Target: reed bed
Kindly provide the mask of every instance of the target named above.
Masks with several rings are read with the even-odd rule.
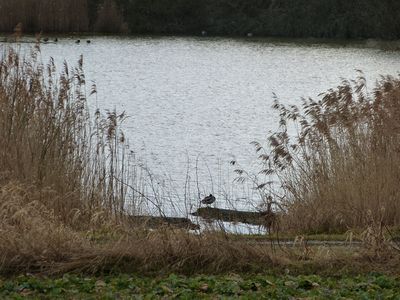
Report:
[[[261,173],[274,181],[261,184],[257,187],[263,189],[270,204],[279,204],[279,209],[283,212],[281,220],[281,228],[302,232],[316,233],[323,232],[343,232],[357,228],[364,229],[373,225],[383,228],[396,227],[400,226],[400,187],[398,183],[400,178],[400,116],[400,79],[388,76],[380,79],[373,90],[368,90],[364,75],[360,72],[359,78],[352,81],[345,80],[337,88],[320,95],[320,100],[304,99],[301,108],[294,106],[286,107],[276,100],[274,106],[280,116],[280,126],[277,132],[269,136],[267,146],[255,143],[263,167]]]
[[[139,224],[129,222],[128,213],[133,214],[151,200],[145,193],[146,188],[141,185],[139,171],[135,168],[127,142],[119,126],[126,116],[112,111],[102,115],[98,109],[91,114],[87,101],[90,96],[96,97],[96,86],[86,87],[82,56],[76,67],[71,68],[65,63],[59,75],[52,59],[46,66],[41,62],[39,42],[29,53],[21,54],[20,50],[9,47],[4,48],[0,61],[0,261],[0,273],[37,272],[51,273],[78,270],[93,271],[110,270],[114,267],[135,271],[154,271],[169,268],[182,271],[197,271],[243,270],[261,261],[267,265],[271,262],[269,247],[231,244],[228,240],[212,235],[199,235],[167,228],[152,233]],[[241,258],[239,262],[231,267],[231,261]]]
[[[114,215],[123,211],[126,188],[122,184],[126,175],[121,162],[125,157],[125,140],[119,126],[125,115],[110,111],[103,117],[98,110],[91,116],[87,105],[86,84],[83,69],[83,58],[81,57],[76,68],[71,68],[65,63],[61,75],[57,75],[53,59],[45,66],[40,61],[40,49],[37,45],[28,56],[23,57],[12,48],[5,49],[0,64],[0,142],[2,146],[0,150],[0,183],[14,182],[36,187],[40,190],[46,191],[40,199],[67,223],[67,218],[72,218],[71,212],[78,210],[91,213],[99,207],[106,208]],[[96,93],[95,86],[92,86],[91,95]]]
[[[197,236],[184,231],[166,229],[152,232],[137,228],[129,228],[122,222],[114,222],[99,212],[84,224],[75,227],[65,222],[46,204],[42,203],[43,191],[34,186],[30,187],[10,183],[0,188],[0,274],[28,272],[52,274],[70,272],[86,272],[91,273],[116,271],[153,273],[162,271],[166,273],[174,271],[187,273],[206,272],[243,271],[256,269],[263,270],[256,265],[273,266],[270,246],[261,245],[257,246],[228,240],[212,234]]]
[[[305,245],[291,249],[283,248],[271,243],[236,240],[223,232],[201,232],[197,234],[167,227],[152,231],[129,221],[128,213],[133,214],[140,210],[140,206],[151,201],[145,191],[154,187],[143,186],[141,175],[135,164],[120,125],[126,115],[113,112],[102,114],[98,109],[92,113],[88,106],[88,97],[96,95],[96,86],[87,87],[81,57],[76,67],[71,68],[65,63],[59,74],[52,59],[46,66],[40,60],[40,46],[38,43],[30,52],[23,55],[16,49],[4,47],[0,63],[0,274],[28,272],[51,274],[69,272],[105,272],[116,271],[149,273],[166,272],[198,273],[243,272],[248,271],[261,272],[274,268],[298,268],[298,261],[309,261],[317,269],[322,269],[322,263],[342,266],[355,258],[351,251],[340,255],[327,251],[313,250]],[[296,117],[280,105],[283,129],[283,120],[299,119],[304,129],[296,153],[311,156],[288,158],[290,152],[272,140],[280,139],[287,142],[285,130],[270,138],[273,148],[272,164],[280,167],[277,174],[285,183],[286,198],[280,199],[281,206],[288,207],[281,211],[286,227],[301,230],[327,228],[331,231],[345,225],[366,226],[368,218],[382,218],[386,225],[396,224],[396,189],[390,185],[392,198],[381,197],[381,202],[363,202],[359,190],[372,196],[379,183],[386,184],[389,177],[397,174],[395,164],[389,164],[384,158],[396,159],[397,126],[396,103],[400,83],[392,78],[386,78],[375,90],[372,100],[366,97],[362,78],[355,83],[357,100],[347,97],[354,94],[349,83],[326,95],[322,103],[307,102],[311,119]],[[346,173],[348,183],[330,198],[315,196],[326,195],[337,186],[317,172],[338,180]],[[365,164],[357,170],[368,170],[368,188],[365,192],[362,186],[350,185],[363,181],[352,172],[360,161]],[[331,204],[310,219],[307,204],[324,200]],[[365,234],[372,246],[383,245],[375,231],[371,230]],[[341,205],[346,200],[345,207],[360,205],[359,211],[343,214]],[[382,153],[372,170],[366,169],[376,153]],[[327,218],[338,213],[347,223]],[[311,173],[301,173],[297,168],[305,164]],[[337,202],[332,201],[338,195],[349,197]],[[342,125],[334,127],[320,125],[321,118],[327,124]],[[327,138],[331,127],[337,139]],[[318,180],[308,181],[304,175],[315,176]],[[386,163],[383,170],[376,167],[381,161]],[[330,227],[320,227],[327,221],[331,220]],[[326,109],[322,116],[316,113],[322,108]],[[387,177],[375,179],[373,174]],[[270,204],[279,200],[270,198]],[[399,265],[395,258],[393,266]],[[303,195],[309,195],[305,202]],[[136,208],[128,211],[128,206]],[[346,153],[346,160],[341,160]],[[314,190],[322,193],[313,194]]]

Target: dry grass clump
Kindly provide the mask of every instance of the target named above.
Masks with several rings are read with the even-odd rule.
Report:
[[[104,222],[98,223],[94,222],[83,230],[77,231],[63,222],[49,207],[42,203],[41,198],[51,191],[43,191],[34,186],[24,186],[20,184],[10,183],[0,187],[0,273],[32,272],[53,273],[72,271],[83,271],[90,272],[109,271],[113,269],[128,271],[152,272],[163,271],[173,271],[189,273],[194,272],[213,272],[250,270],[256,268],[261,269],[256,265],[271,266],[270,247],[249,245],[229,241],[213,235],[201,236],[196,236],[183,231],[175,231],[167,230],[153,233],[121,227],[106,227]],[[91,238],[95,232],[103,234],[108,229],[109,236],[103,235],[96,241]]]
[[[268,191],[280,203],[285,215],[281,221],[283,228],[306,232],[341,232],[355,228],[367,228],[371,222],[380,222],[387,226],[396,226],[400,225],[400,144],[400,78],[384,77],[377,84],[372,93],[367,90],[365,78],[361,75],[354,81],[343,81],[339,87],[322,95],[322,99],[318,101],[308,99],[303,101],[302,110],[294,106],[287,108],[276,101],[274,108],[278,110],[280,115],[280,130],[268,138],[268,150],[257,143],[257,150],[264,153],[260,155],[264,168],[261,173],[274,176],[278,184]],[[272,184],[260,185],[263,189],[270,188]]]
[[[46,191],[40,191],[34,186],[29,187],[18,184],[10,183],[0,188],[0,268],[1,272],[11,272],[16,273],[23,270],[40,271],[50,264],[56,262],[65,260],[75,253],[79,253],[85,243],[82,237],[70,228],[64,225],[60,219],[56,217],[53,211],[41,202],[41,198],[46,195]]]
[[[83,58],[80,59],[76,68],[71,68],[65,63],[62,72],[58,76],[53,60],[46,66],[40,60],[40,49],[38,44],[31,52],[23,56],[12,48],[5,48],[0,61],[0,208],[0,230],[4,233],[1,247],[5,247],[1,253],[1,259],[12,265],[24,262],[26,257],[33,261],[53,260],[57,257],[64,257],[72,249],[80,250],[81,240],[76,238],[77,232],[85,232],[94,228],[98,230],[109,230],[125,213],[126,188],[123,184],[126,175],[135,180],[123,167],[127,156],[124,136],[119,129],[119,124],[125,116],[110,112],[103,117],[98,110],[91,116],[87,105],[86,84],[83,69]],[[96,92],[92,86],[92,93]]]
[[[0,274],[16,274],[25,272],[49,274],[56,274],[68,272],[84,272],[91,273],[117,271],[130,272],[139,272],[149,274],[162,272],[197,273],[217,273],[229,271],[262,271],[275,265],[278,260],[272,258],[272,252],[269,244],[254,245],[222,238],[219,234],[194,235],[186,231],[168,229],[152,232],[137,228],[125,227],[123,223],[111,223],[109,218],[93,218],[78,230],[66,223],[41,200],[52,195],[53,191],[39,189],[35,186],[27,186],[11,182],[0,187]]]
[[[0,259],[4,270],[25,268],[32,269],[39,269],[53,262],[64,261],[82,250],[83,245],[88,249],[90,239],[86,238],[86,233],[92,230],[109,231],[113,225],[113,231],[118,232],[118,221],[125,213],[126,188],[121,182],[129,173],[122,168],[125,157],[125,139],[119,128],[119,123],[125,116],[110,112],[104,117],[97,111],[91,117],[87,104],[85,77],[83,71],[83,58],[80,59],[76,68],[70,69],[65,62],[63,71],[57,76],[53,60],[47,65],[43,65],[40,60],[40,49],[38,44],[31,52],[23,56],[12,48],[5,48],[0,61],[0,233]],[[94,86],[91,93],[95,93]]]
[[[214,273],[252,271],[264,271],[278,264],[279,260],[274,258],[269,245],[252,245],[245,242],[236,242],[226,239],[221,239],[219,235],[209,234],[198,236],[187,232],[167,229],[164,231],[154,232],[143,235],[143,231],[132,232],[111,243],[105,243],[97,246],[90,251],[84,252],[70,260],[52,267],[51,272],[81,271],[86,272],[112,271],[125,272],[138,272],[148,274],[154,274],[175,272],[188,274],[201,273]]]
[[[58,273],[72,271],[94,272],[116,270],[152,273],[161,271],[168,272],[174,271],[188,273],[203,272],[245,271],[274,266],[271,257],[271,250],[268,245],[253,245],[226,240],[217,235],[197,236],[184,231],[172,231],[167,229],[157,232],[147,232],[121,226],[106,226],[106,221],[98,223],[94,221],[83,230],[76,230],[64,222],[49,207],[42,203],[41,199],[51,195],[52,191],[43,191],[34,186],[26,186],[10,182],[0,188],[0,273],[36,272],[47,273]]]
[[[52,196],[41,196],[41,202],[51,209],[66,223],[74,210],[78,210],[88,218],[100,207],[115,215],[122,212],[126,190],[119,179],[126,175],[122,170],[122,158],[125,157],[124,137],[117,124],[125,117],[110,111],[105,118],[97,110],[93,117],[88,112],[85,79],[83,71],[83,59],[81,58],[76,68],[70,70],[66,63],[62,72],[58,77],[53,60],[47,66],[40,63],[40,49],[36,47],[31,54],[24,57],[10,47],[5,50],[0,61],[0,145],[0,186],[11,181],[34,186],[40,191],[48,189],[52,192]],[[91,93],[95,93],[94,86]]]

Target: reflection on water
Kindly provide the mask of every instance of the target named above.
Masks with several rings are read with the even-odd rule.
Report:
[[[64,59],[73,65],[83,53],[87,79],[97,82],[98,98],[90,98],[93,106],[98,105],[102,110],[115,109],[126,112],[130,117],[125,123],[126,134],[138,157],[145,161],[153,173],[159,175],[168,174],[166,186],[172,182],[179,191],[188,180],[192,184],[194,202],[185,206],[186,210],[197,203],[197,199],[210,193],[216,194],[222,200],[224,194],[229,194],[234,206],[249,207],[246,196],[255,192],[248,188],[232,188],[231,183],[235,176],[227,164],[234,156],[243,167],[255,170],[252,162],[256,156],[249,142],[256,140],[262,141],[270,130],[276,129],[277,116],[271,108],[274,92],[284,104],[299,104],[301,97],[314,97],[321,92],[338,85],[342,78],[355,78],[355,68],[364,71],[371,87],[380,74],[396,75],[400,68],[400,52],[394,51],[388,42],[382,48],[374,41],[351,43],[320,43],[310,40],[243,39],[209,38],[174,38],[135,37],[129,38],[105,37],[91,37],[91,43],[75,44],[73,38],[59,38],[58,43],[50,43],[42,45],[42,53],[45,61],[52,56],[60,67]],[[217,206],[232,206],[221,200]]]

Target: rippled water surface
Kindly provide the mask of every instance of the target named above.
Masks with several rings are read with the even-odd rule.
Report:
[[[357,75],[355,68],[364,71],[371,87],[379,75],[389,74],[396,75],[400,68],[400,52],[382,48],[371,42],[341,43],[329,43],[265,39],[183,38],[168,37],[164,38],[145,37],[137,38],[93,37],[90,43],[75,44],[72,38],[60,38],[58,43],[50,43],[42,46],[42,53],[45,60],[52,55],[59,66],[64,59],[73,65],[83,53],[87,79],[96,82],[98,91],[97,104],[102,110],[113,109],[126,112],[130,117],[125,123],[125,131],[135,152],[146,162],[155,174],[167,173],[179,184],[184,182],[189,160],[192,167],[198,157],[201,167],[198,176],[202,191],[218,193],[216,183],[231,182],[234,176],[227,164],[234,156],[244,167],[249,167],[256,156],[249,142],[264,139],[269,130],[276,129],[277,114],[271,109],[274,92],[283,103],[299,104],[301,97],[316,97],[319,93],[338,85],[342,78],[353,78]]]

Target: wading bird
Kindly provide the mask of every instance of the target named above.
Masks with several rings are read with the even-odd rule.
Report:
[[[202,201],[201,199],[201,203],[208,205],[209,205],[215,202],[216,200],[216,199],[211,193],[208,197],[207,195]]]

